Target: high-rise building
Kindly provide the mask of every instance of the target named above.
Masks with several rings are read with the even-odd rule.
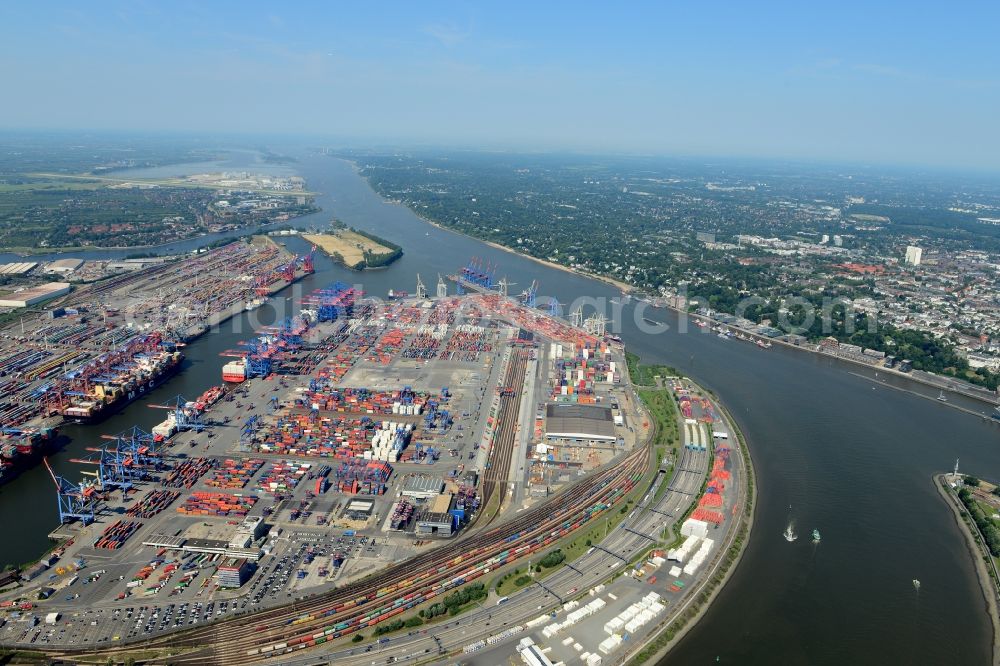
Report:
[[[833,244],[837,247],[841,247],[843,243],[843,241],[842,236],[838,235],[834,235],[833,238]]]
[[[915,246],[907,246],[905,256],[905,263],[914,266],[920,265],[922,254],[922,248]]]

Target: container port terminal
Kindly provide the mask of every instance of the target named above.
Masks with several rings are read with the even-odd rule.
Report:
[[[312,271],[312,255],[294,256],[267,239],[257,237],[250,243],[238,242],[173,262],[166,262],[79,288],[41,313],[26,316],[6,328],[0,336],[0,388],[4,393],[0,408],[0,483],[27,466],[37,464],[48,450],[60,421],[98,422],[160,385],[183,366],[183,344],[239,312],[259,306],[269,295]]]
[[[64,524],[54,531],[59,547],[0,597],[6,612],[0,643],[68,658],[123,655],[129,650],[170,650],[169,663],[293,663],[300,649],[315,663],[372,663],[372,651],[402,661],[449,653],[471,663],[501,663],[519,650],[551,652],[552,660],[614,661],[695,597],[698,583],[727,549],[741,495],[742,461],[725,442],[727,429],[710,402],[683,380],[670,380],[683,426],[678,456],[657,469],[648,444],[653,428],[628,378],[623,349],[595,320],[569,322],[534,304],[533,287],[514,299],[491,287],[451,297],[439,282],[437,295],[396,298],[385,305],[340,282],[303,297],[299,316],[269,327],[219,360],[219,386],[189,400],[182,396],[161,406],[167,418],[151,432],[110,433],[79,461],[83,482],[51,475]],[[540,558],[566,537],[607,523],[606,531],[578,558],[498,603],[494,594],[479,607],[426,631],[370,639],[374,627],[406,617],[481,577],[481,583]],[[684,536],[674,549],[650,551],[650,544],[671,544],[674,523]],[[629,512],[613,529],[606,518]]]

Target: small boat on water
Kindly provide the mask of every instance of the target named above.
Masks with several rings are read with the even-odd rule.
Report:
[[[812,539],[813,543],[817,543],[820,542],[821,538],[820,533],[816,528],[812,532]]]
[[[785,540],[789,542],[794,542],[798,538],[791,523],[790,522],[786,529],[783,533]]]
[[[912,583],[915,589],[920,589],[921,583],[918,579],[914,579],[913,578]]]
[[[947,402],[947,398],[943,391],[942,390],[936,400],[943,402]]]

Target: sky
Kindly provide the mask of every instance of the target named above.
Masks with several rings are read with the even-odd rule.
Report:
[[[109,2],[3,2],[0,18],[0,128],[321,135],[356,144],[433,145],[489,149],[769,157],[1000,170],[1000,49],[995,48],[1000,3],[844,2],[657,2],[653,3],[543,2],[444,3],[440,2]]]

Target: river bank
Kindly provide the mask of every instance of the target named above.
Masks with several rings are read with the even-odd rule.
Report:
[[[430,219],[397,200],[385,199],[387,204],[405,209],[427,224],[438,229],[468,238],[486,245],[498,250],[509,253],[541,265],[585,278],[602,282],[620,289],[624,293],[630,293],[635,290],[633,286],[610,277],[565,266],[551,261],[531,256],[515,249],[450,228]],[[377,193],[368,178],[362,174],[356,162],[349,160],[345,160],[352,166],[357,174]]]
[[[994,407],[999,405],[995,395],[970,384],[968,389],[955,386],[948,386],[947,382],[963,382],[955,378],[941,378],[941,384],[911,372],[902,372],[894,368],[889,368],[860,360],[823,351],[818,345],[811,344],[803,345],[776,338],[768,338],[753,332],[708,316],[690,312],[665,303],[661,304],[648,303],[653,307],[669,310],[681,317],[687,317],[704,322],[710,326],[717,325],[743,332],[751,336],[751,341],[758,339],[771,343],[775,343],[784,347],[814,354],[820,357],[826,357],[878,372],[883,372],[895,377],[952,393],[956,393]],[[956,407],[976,416],[982,416],[982,414]],[[912,392],[921,397],[926,397],[921,394]]]
[[[741,478],[745,479],[744,487],[745,491],[744,502],[741,508],[739,525],[731,531],[724,546],[713,563],[711,573],[704,578],[685,603],[679,615],[672,613],[648,639],[637,645],[627,663],[633,666],[649,663],[660,663],[682,639],[692,631],[716,601],[718,596],[739,567],[749,543],[754,524],[757,502],[756,480],[752,457],[744,436],[732,416],[713,394],[712,402],[728,427],[732,437],[738,444],[734,450],[737,454]],[[698,387],[704,395],[711,395],[708,391]],[[692,602],[697,604],[693,607],[689,606]]]
[[[938,474],[932,479],[938,493],[951,509],[974,563],[987,612],[991,620],[993,629],[992,652],[992,666],[1000,666],[1000,579],[994,578],[996,571],[992,573],[985,562],[992,561],[992,557],[977,528],[971,522],[956,494],[950,490],[949,474]]]

